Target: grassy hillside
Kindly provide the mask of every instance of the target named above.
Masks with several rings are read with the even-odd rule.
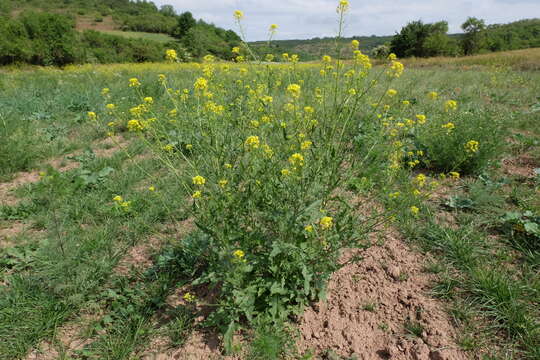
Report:
[[[159,8],[152,2],[135,2],[128,0],[50,0],[27,0],[23,1],[3,0],[0,4],[0,65],[23,63],[42,65],[64,65],[74,63],[96,62],[100,63],[162,61],[167,48],[176,50],[182,60],[202,57],[209,54],[224,59],[232,58],[231,48],[239,44],[240,39],[234,31],[222,29],[201,20],[195,20],[190,13],[177,14],[172,6],[164,5]]]

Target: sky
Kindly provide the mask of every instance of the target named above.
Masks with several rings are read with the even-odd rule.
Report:
[[[460,32],[460,26],[468,16],[474,16],[485,20],[487,24],[496,23],[505,23],[525,18],[540,17],[540,0],[370,0],[350,0],[350,10],[347,15],[345,32],[346,36],[393,35],[410,21],[421,19],[425,22],[445,20],[449,23],[450,33]],[[339,0],[153,0],[159,6],[165,4],[173,5],[178,13],[191,11],[196,19],[200,18],[221,27],[239,32],[232,15],[235,9],[242,10],[246,15],[242,21],[247,41],[266,40],[268,36],[268,28],[270,24],[277,24],[279,29],[274,38],[279,40],[284,39],[304,39],[316,37],[335,36],[337,29],[337,20],[336,7]]]

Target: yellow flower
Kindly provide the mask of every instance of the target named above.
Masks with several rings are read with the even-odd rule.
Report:
[[[203,177],[199,175],[198,175],[194,177],[193,176],[192,181],[194,185],[199,185],[201,186],[205,184],[206,183],[206,179]]]
[[[332,60],[331,56],[327,55],[325,55],[322,57],[322,61],[325,63],[331,63],[332,61]]]
[[[148,186],[148,190],[151,192],[155,192],[156,188],[154,186],[150,186],[149,188]]]
[[[266,61],[268,62],[272,62],[275,58],[276,57],[272,54],[267,54],[265,58]]]
[[[289,176],[291,172],[289,171],[291,170],[286,169],[282,169],[281,172],[282,176]]]
[[[232,53],[236,54],[240,54],[240,47],[233,47],[232,49]]]
[[[225,188],[227,186],[228,182],[228,180],[224,179],[221,180],[220,179],[218,183],[221,188]]]
[[[114,198],[113,196],[113,201],[118,202],[122,202],[123,200],[122,196],[118,195],[117,194]]]
[[[165,56],[166,60],[170,61],[171,62],[175,61],[178,59],[177,52],[173,49],[167,49],[166,52]]]
[[[197,90],[202,91],[208,88],[208,80],[204,78],[198,78],[194,84],[194,88]]]
[[[231,169],[232,167],[233,166],[229,163],[225,163],[227,164],[224,164],[224,167],[227,169]]]
[[[314,229],[312,225],[306,225],[304,229],[306,232],[311,233],[312,233]]]
[[[426,121],[426,116],[422,114],[418,114],[416,115],[416,119],[417,119],[419,124],[424,124]]]
[[[125,202],[120,202],[119,204],[121,208],[125,211],[129,211],[130,210],[131,202],[132,201],[123,201]]]
[[[448,122],[447,124],[442,125],[442,128],[444,128],[448,130],[448,132],[449,132],[455,128],[455,126],[452,122]]]
[[[333,225],[333,218],[331,217],[325,216],[319,220],[319,223],[322,229],[325,230],[331,228]]]
[[[102,95],[104,96],[109,94],[110,90],[109,88],[103,88],[101,92]]]
[[[238,21],[242,19],[244,17],[244,13],[240,10],[235,10],[233,14],[234,18]]]
[[[269,30],[270,32],[274,32],[278,29],[278,25],[276,24],[271,24]]]
[[[410,210],[413,215],[417,215],[418,214],[420,210],[419,208],[415,206],[411,206],[410,209]]]
[[[395,96],[397,93],[398,92],[394,89],[389,89],[386,94],[391,97]]]
[[[166,81],[166,76],[163,74],[159,74],[158,77],[158,79],[160,83],[164,83],[165,79]]]
[[[355,39],[351,41],[351,47],[356,50],[358,49],[360,44],[358,40]]]
[[[42,177],[46,176],[46,172],[42,171],[40,171],[39,174],[40,177]]]
[[[430,92],[429,92],[427,96],[432,100],[436,100],[438,97],[438,93],[434,91]]]
[[[300,148],[301,146],[301,150],[307,150],[312,146],[312,142],[308,140],[307,140],[303,142],[302,141]]]
[[[94,112],[91,111],[87,113],[89,120],[94,121],[97,119],[97,116],[95,112]]]
[[[137,132],[135,131],[140,131],[144,130],[145,126],[144,125],[141,121],[134,119],[128,121],[127,126],[128,131]]]
[[[444,107],[447,112],[451,110],[456,110],[457,108],[457,102],[453,100],[448,100],[447,102],[446,100]]]
[[[425,185],[427,177],[423,174],[420,174],[416,176],[415,181],[418,185],[419,187],[423,187]]]
[[[402,103],[405,107],[406,106],[410,105],[410,101],[406,100],[402,101]]]
[[[479,142],[475,140],[470,140],[465,144],[465,148],[467,152],[469,152],[476,153],[479,149]]]
[[[250,136],[246,139],[245,144],[245,146],[249,149],[255,149],[259,148],[260,144],[260,141],[258,136]]]
[[[397,58],[396,54],[392,53],[391,52],[388,56],[388,60],[393,61],[397,59]]]
[[[188,292],[184,294],[183,297],[184,300],[189,303],[194,302],[196,299],[195,295],[192,294]]]
[[[294,98],[299,98],[301,93],[301,86],[297,84],[290,84],[287,88],[287,92]]]
[[[348,11],[349,7],[349,1],[347,0],[340,0],[339,3],[337,10],[338,13],[344,13]]]
[[[174,148],[174,145],[170,144],[166,144],[168,145],[163,146],[163,150],[167,152],[173,152]]]
[[[195,199],[201,198],[202,194],[201,191],[196,191],[192,194],[192,198]]]
[[[399,197],[400,196],[400,192],[392,192],[394,193],[390,193],[389,196],[390,199],[395,199]]]
[[[233,256],[237,259],[239,260],[243,258],[244,258],[245,254],[243,250],[238,249],[233,252]]]
[[[456,180],[460,178],[460,176],[459,172],[450,172],[449,174],[452,178]]]
[[[294,153],[294,154],[290,156],[288,160],[291,164],[292,165],[296,167],[302,167],[304,164],[304,156],[298,153]]]
[[[116,104],[107,104],[106,107],[108,110],[114,110],[116,106],[114,105]]]
[[[129,79],[129,87],[139,87],[141,84],[137,78],[133,78]]]
[[[353,96],[357,94],[357,93],[356,89],[352,88],[348,90],[349,95]]]
[[[146,97],[143,99],[145,103],[149,104],[153,104],[154,101],[152,97]]]
[[[391,63],[389,70],[387,70],[387,75],[390,77],[399,78],[402,74],[404,70],[404,65],[400,62],[393,60]]]

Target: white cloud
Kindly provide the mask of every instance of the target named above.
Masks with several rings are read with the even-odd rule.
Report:
[[[374,1],[350,0],[351,8],[347,18],[346,35],[392,35],[409,21],[421,19],[427,22],[445,20],[449,22],[451,32],[459,32],[461,25],[469,15],[485,19],[487,23],[502,23],[540,15],[540,0],[382,0]],[[273,23],[280,25],[276,39],[293,39],[329,36],[334,36],[337,29],[337,16],[335,12],[338,0],[220,0],[153,0],[157,5],[172,4],[178,12],[191,11],[195,17],[228,29],[238,30],[231,14],[237,9],[243,10],[246,16],[243,22],[248,40],[265,40],[268,26]]]

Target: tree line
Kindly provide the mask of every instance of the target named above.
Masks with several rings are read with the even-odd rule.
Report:
[[[484,20],[473,17],[469,17],[462,25],[463,34],[448,35],[448,23],[444,21],[433,23],[424,23],[420,20],[411,22],[402,28],[400,32],[393,37],[385,52],[392,52],[401,57],[418,57],[470,55],[489,52],[521,49],[535,47],[540,47],[540,19],[528,19],[506,24],[486,25]],[[384,55],[385,51],[381,51],[381,55]]]

